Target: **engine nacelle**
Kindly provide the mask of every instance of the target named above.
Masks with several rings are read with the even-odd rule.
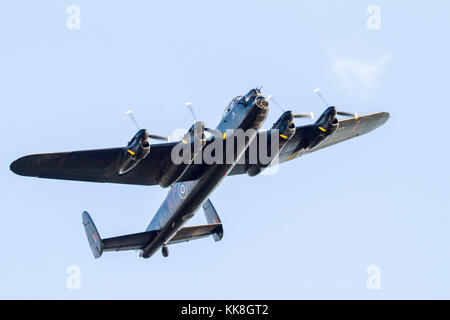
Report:
[[[126,173],[133,169],[136,165],[148,155],[150,151],[150,145],[148,141],[148,132],[144,129],[140,129],[136,134],[123,150],[120,155],[117,164],[117,172],[121,175]]]
[[[279,119],[275,122],[272,128],[268,132],[269,134],[267,138],[267,147],[270,152],[270,157],[271,161],[268,163],[263,164],[259,162],[258,164],[252,164],[247,167],[247,174],[250,176],[255,176],[262,172],[266,168],[270,165],[272,160],[277,157],[285,145],[291,138],[295,133],[296,129],[295,125],[293,121],[293,113],[289,111],[283,113]],[[278,150],[272,150],[272,139],[278,139]]]
[[[315,123],[315,132],[307,139],[309,140],[304,142],[304,146],[307,150],[315,147],[325,140],[329,136],[333,134],[337,129],[338,125],[338,121],[336,117],[337,112],[335,107],[328,107],[323,113]]]
[[[187,169],[192,163],[197,155],[201,152],[206,142],[206,139],[204,134],[205,124],[201,121],[197,121],[184,136],[178,144],[173,147],[171,155],[171,160],[168,164],[163,174],[159,180],[159,185],[164,188],[169,186],[182,176]]]

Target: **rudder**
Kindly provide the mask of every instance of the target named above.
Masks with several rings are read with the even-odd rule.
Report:
[[[101,257],[103,250],[103,244],[97,229],[93,221],[88,212],[84,211],[82,215],[82,219],[87,238],[92,251],[95,258],[97,258]]]
[[[209,224],[220,224],[220,228],[218,228],[217,232],[213,233],[213,237],[216,242],[221,240],[223,236],[223,229],[220,218],[219,217],[217,212],[212,203],[208,198],[203,204],[203,208],[206,219]]]

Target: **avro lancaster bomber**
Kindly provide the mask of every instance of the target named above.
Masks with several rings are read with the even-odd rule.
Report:
[[[148,258],[161,249],[163,256],[168,257],[168,245],[211,236],[216,241],[221,241],[223,234],[223,226],[215,208],[208,197],[225,177],[236,175],[256,176],[269,167],[287,162],[307,154],[367,133],[384,124],[389,119],[389,113],[383,112],[360,116],[350,113],[339,111],[334,106],[328,106],[321,116],[312,124],[296,126],[293,119],[310,116],[307,114],[296,114],[286,110],[269,130],[260,130],[267,116],[270,101],[277,102],[273,98],[264,96],[258,88],[233,99],[226,108],[221,120],[215,129],[207,128],[203,122],[197,120],[181,140],[170,142],[166,137],[150,134],[146,129],[140,129],[125,147],[56,153],[48,153],[25,156],[13,162],[10,167],[13,172],[20,175],[43,178],[138,185],[158,185],[169,190],[167,196],[144,232],[102,239],[90,215],[86,212],[82,212],[82,220],[90,246],[96,259],[106,251],[139,250],[141,257]],[[194,226],[183,226],[202,206],[207,224]],[[149,139],[167,140],[163,143],[150,144]],[[133,121],[137,124],[133,116],[129,113]],[[338,115],[346,118],[337,119]]]

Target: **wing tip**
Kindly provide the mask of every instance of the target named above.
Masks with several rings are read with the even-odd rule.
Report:
[[[371,131],[381,126],[386,123],[389,119],[390,117],[390,113],[388,112],[376,112],[378,113],[374,113],[361,116],[358,118],[360,119],[364,117],[372,118],[373,120],[371,127],[366,133]]]
[[[380,112],[380,121],[379,125],[381,126],[382,125],[388,121],[390,117],[390,113],[388,112]]]
[[[10,170],[14,173],[18,175],[24,176],[28,175],[26,173],[26,159],[30,156],[26,156],[19,158],[14,161],[10,164]]]
[[[42,162],[39,158],[40,154],[33,154],[31,155],[27,155],[19,158],[14,161],[10,164],[10,170],[17,175],[33,177],[38,177],[39,173]]]

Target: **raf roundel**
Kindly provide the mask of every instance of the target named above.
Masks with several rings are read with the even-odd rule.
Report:
[[[181,199],[185,199],[187,194],[187,186],[185,182],[182,182],[178,184],[178,194]]]

